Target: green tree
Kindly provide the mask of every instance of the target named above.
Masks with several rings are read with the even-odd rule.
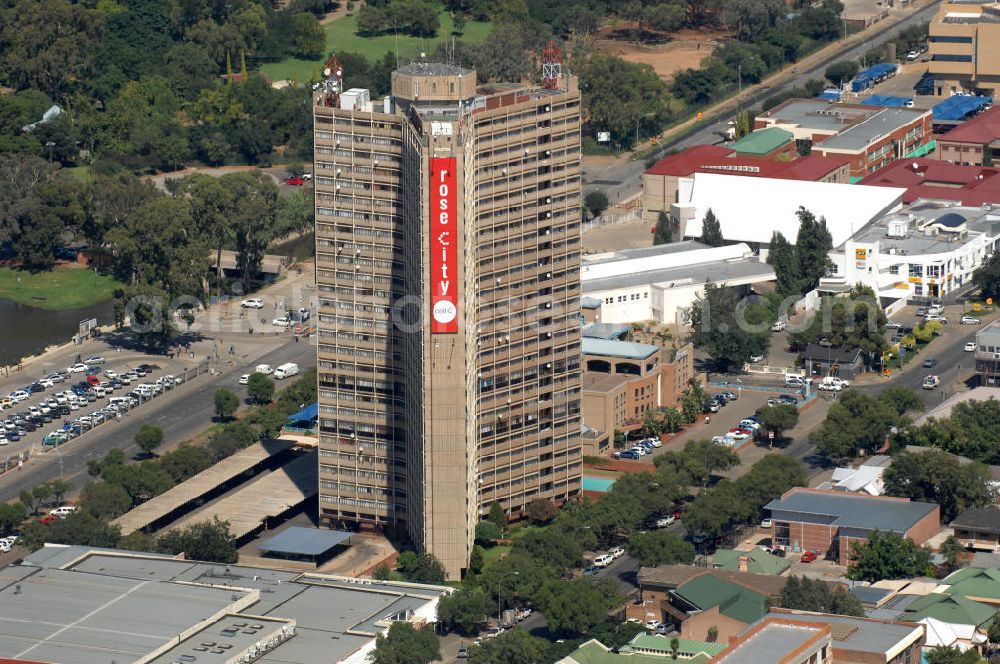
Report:
[[[175,449],[165,454],[158,459],[158,467],[170,476],[175,483],[183,482],[213,465],[215,461],[210,451],[203,447],[184,442]]]
[[[247,384],[247,390],[248,394],[253,401],[259,404],[270,403],[273,398],[275,390],[275,383],[273,379],[262,373],[254,373],[251,374]]]
[[[666,212],[661,210],[658,214],[657,221],[655,227],[653,241],[653,246],[672,243],[673,239],[672,226],[669,216]]]
[[[703,295],[697,298],[691,310],[692,341],[695,347],[708,353],[721,369],[726,371],[744,366],[751,356],[766,355],[770,340],[770,325],[750,324],[744,316],[746,307],[737,300],[737,291],[706,282]]]
[[[853,564],[848,568],[847,575],[849,579],[873,582],[885,579],[911,578],[922,575],[929,574],[931,565],[931,554],[929,550],[918,546],[912,540],[896,533],[875,530],[869,537],[867,542],[855,542],[851,544],[850,558]]]
[[[983,661],[978,652],[975,648],[971,648],[963,652],[960,648],[953,646],[945,646],[939,645],[924,654],[927,664],[977,664]]]
[[[825,276],[832,264],[828,254],[832,248],[832,237],[823,218],[818,219],[804,207],[800,207],[796,214],[799,220],[800,224],[795,246],[800,277],[802,281],[803,293],[809,292],[817,287],[821,278]]]
[[[701,241],[705,244],[711,247],[719,247],[725,245],[726,241],[723,236],[720,223],[713,211],[709,208],[706,212],[702,221],[702,226]]]
[[[113,519],[127,512],[132,506],[132,499],[122,486],[101,481],[92,481],[85,485],[80,496],[80,509],[88,512],[100,520],[106,520]]]
[[[979,461],[962,465],[956,457],[944,451],[933,449],[918,453],[903,452],[895,456],[892,465],[886,469],[883,478],[886,493],[891,496],[904,497],[916,502],[939,503],[941,510],[941,517],[944,522],[949,522],[967,509],[992,505],[996,497],[989,469]]]
[[[545,583],[534,600],[547,617],[550,629],[557,633],[582,635],[588,633],[594,626],[603,621],[611,610],[620,606],[624,600],[611,580],[601,579],[595,582],[585,579],[564,580],[552,579]]]
[[[32,515],[37,515],[42,504],[52,498],[52,489],[48,483],[42,483],[34,487],[30,490],[25,490],[21,492],[19,497],[20,501],[29,511]]]
[[[528,519],[535,524],[541,524],[548,523],[558,515],[558,507],[550,499],[538,498],[531,501],[527,506],[525,512]]]
[[[942,543],[940,547],[940,552],[945,558],[949,565],[953,568],[958,568],[961,560],[961,555],[966,551],[966,547],[953,535],[949,535]],[[1000,643],[1000,640],[994,641],[990,641]]]
[[[444,582],[446,578],[445,568],[432,553],[422,553],[406,557],[400,556],[398,563],[399,570],[407,580],[417,583],[435,584]]]
[[[475,541],[483,544],[487,546],[492,546],[496,540],[502,536],[501,530],[491,521],[482,521],[476,524],[475,533]]]
[[[790,404],[780,404],[773,406],[766,406],[760,409],[757,414],[760,422],[762,431],[766,433],[773,433],[775,441],[782,439],[785,432],[795,427],[798,422],[799,416],[797,408]]]
[[[487,598],[480,590],[473,588],[462,588],[441,598],[438,605],[438,620],[450,631],[454,631],[467,636],[477,635],[480,624],[485,622],[487,611]]]
[[[27,516],[27,507],[22,503],[0,503],[0,532],[5,534],[13,532],[20,526]]]
[[[590,214],[591,218],[599,217],[609,206],[610,203],[607,194],[602,190],[594,190],[587,193],[584,199],[584,206]]]
[[[638,561],[640,566],[649,567],[665,564],[693,564],[695,554],[693,546],[675,534],[664,530],[657,530],[646,533],[640,533],[632,536],[627,544],[627,550],[630,556]]]
[[[472,549],[470,557],[468,570],[470,574],[475,575],[480,574],[485,564],[485,550],[482,546],[475,544]]]
[[[778,606],[789,609],[814,612],[854,616],[863,616],[864,612],[859,600],[855,596],[839,585],[833,589],[829,583],[820,579],[812,579],[804,576],[800,577],[792,575],[788,580],[781,592],[777,602]]]
[[[495,524],[502,534],[506,529],[508,522],[506,513],[502,505],[498,502],[494,502],[491,507],[487,517],[487,520]]]
[[[987,630],[987,641],[991,644],[996,644],[1000,643],[1000,616],[994,616],[993,620],[990,623]]]
[[[147,424],[143,424],[136,433],[134,439],[136,444],[147,456],[153,456],[153,451],[163,443],[164,436],[161,428],[155,425]]]
[[[718,636],[718,628],[713,625],[707,631],[706,640],[711,643],[717,642]]]
[[[33,550],[39,548],[46,542],[56,544],[73,544],[97,547],[116,547],[121,537],[120,528],[99,520],[88,512],[81,511],[69,515],[50,524],[42,524],[36,521],[27,524],[22,530],[21,535],[24,545]]]
[[[842,392],[838,401],[832,405],[823,423],[811,436],[811,440],[822,454],[832,460],[840,460],[852,457],[860,450],[871,452],[882,447],[891,428],[901,423],[900,416],[891,405],[878,398],[869,396],[852,389]]]
[[[172,529],[159,536],[156,542],[157,549],[163,553],[175,554],[184,553],[186,558],[192,560],[232,564],[238,561],[238,554],[234,540],[229,530],[229,522],[221,521],[216,517],[212,520],[193,524],[183,529]]]
[[[706,486],[714,473],[731,469],[740,464],[740,459],[737,453],[729,447],[716,444],[707,439],[687,440],[681,454],[681,467],[693,482]]]
[[[237,395],[230,390],[223,388],[218,388],[214,394],[215,415],[221,420],[228,420],[234,415],[239,406],[239,399]]]
[[[441,658],[439,642],[437,637],[431,629],[417,629],[409,622],[393,622],[390,626],[388,633],[377,637],[375,648],[369,656],[370,661],[374,664],[428,664]]]
[[[552,661],[547,655],[549,648],[549,643],[544,639],[534,636],[523,630],[519,629],[508,631],[494,638],[484,640],[479,644],[469,648],[469,664],[534,664],[545,661]]]
[[[833,63],[827,68],[824,75],[826,79],[835,86],[840,87],[854,78],[859,70],[859,64],[853,60],[844,60]]]
[[[549,528],[541,530],[534,530],[515,540],[514,545],[514,550],[528,558],[559,572],[564,572],[574,567],[579,567],[581,562],[583,549],[579,538],[569,537],[558,529]]]
[[[580,68],[580,87],[591,124],[597,129],[610,131],[615,142],[627,146],[633,146],[638,131],[639,136],[647,136],[659,133],[661,127],[674,116],[673,104],[667,93],[667,85],[657,75],[650,65],[631,63],[612,55],[597,51],[584,60]]]
[[[987,261],[974,271],[973,276],[973,281],[979,290],[981,298],[992,298],[996,300],[1000,299],[1000,253],[994,253]]]
[[[773,231],[767,259],[767,263],[773,267],[776,275],[778,293],[784,296],[801,296],[803,292],[800,280],[798,263],[795,248],[779,231]]]

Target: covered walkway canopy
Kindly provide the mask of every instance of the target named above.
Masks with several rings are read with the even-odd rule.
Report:
[[[263,541],[258,547],[262,554],[268,554],[286,558],[307,559],[313,562],[321,562],[329,557],[332,550],[339,546],[350,543],[351,532],[294,526],[289,528],[274,536]]]

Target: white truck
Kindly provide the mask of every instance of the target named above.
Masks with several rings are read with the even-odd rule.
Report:
[[[922,385],[922,389],[932,390],[939,386],[940,380],[937,375],[928,375],[923,381]]]
[[[290,377],[299,374],[299,366],[295,363],[286,363],[281,365],[274,370],[273,377],[278,380]]]

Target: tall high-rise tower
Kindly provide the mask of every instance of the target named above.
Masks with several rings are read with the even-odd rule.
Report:
[[[339,65],[333,58],[314,102],[317,278],[319,292],[318,339],[321,519],[380,528],[402,527],[418,547],[437,556],[454,579],[467,567],[476,522],[498,501],[513,515],[538,498],[563,501],[579,492],[581,471],[580,434],[580,98],[575,79],[564,74],[547,52],[542,85],[495,85],[477,88],[475,71],[452,65],[415,62],[392,73],[392,96],[372,103],[366,89],[342,90]]]

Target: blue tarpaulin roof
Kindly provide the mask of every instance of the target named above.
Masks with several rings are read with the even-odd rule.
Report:
[[[312,421],[318,418],[318,403],[313,403],[294,414],[287,417],[286,421],[296,422],[305,421]]]
[[[837,91],[825,91],[821,93],[815,98],[824,100],[839,101],[841,98],[841,93]]]
[[[345,531],[329,530],[295,526],[288,529],[260,543],[258,547],[261,552],[291,555],[318,556],[350,539],[351,533]]]
[[[955,95],[941,102],[933,107],[933,121],[959,121],[991,104],[993,98],[980,96]]]
[[[895,96],[874,94],[862,100],[861,104],[881,106],[904,108],[912,105],[913,101],[912,97]]]

